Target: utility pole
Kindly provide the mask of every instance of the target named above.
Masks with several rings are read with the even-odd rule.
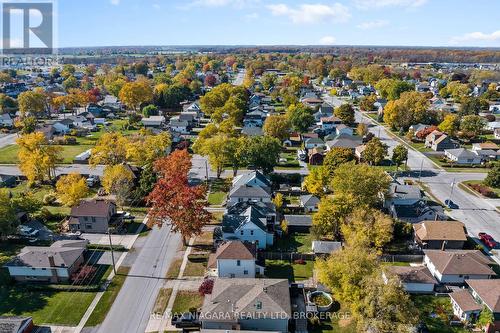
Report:
[[[421,178],[423,166],[424,159],[422,157],[421,164],[419,174],[419,180],[420,182]]]
[[[450,197],[449,199],[451,203],[452,200],[452,197],[455,184],[455,178],[453,178],[453,180],[451,184]]]
[[[208,161],[209,160],[205,159],[205,166],[206,176],[206,180],[207,186],[209,181],[208,165]]]
[[[109,230],[108,228],[108,233],[109,243],[110,247],[111,255],[113,270],[115,275],[117,274],[116,269],[114,257],[113,247],[112,244],[111,235]]]

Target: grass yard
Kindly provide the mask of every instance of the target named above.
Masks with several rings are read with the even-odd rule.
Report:
[[[92,313],[86,324],[87,327],[92,327],[102,323],[118,294],[125,280],[130,269],[129,267],[119,267],[116,275],[113,279]]]
[[[184,272],[183,276],[189,277],[198,276],[204,276],[205,273],[207,268],[208,258],[208,254],[189,254],[188,259]]]
[[[203,302],[203,296],[196,291],[190,291],[180,290],[177,294],[173,305],[172,312],[174,314],[178,314],[190,311],[192,309],[198,309],[202,306]]]
[[[166,277],[166,278],[171,279],[177,279],[180,271],[180,267],[182,264],[183,259],[181,258],[176,258],[171,264],[167,272]]]
[[[61,149],[60,156],[63,158],[62,163],[65,164],[69,164],[73,163],[74,157],[83,152],[94,147],[91,145],[55,145]],[[20,163],[17,156],[19,149],[18,145],[10,145],[1,149],[0,150],[0,164],[15,164]]]
[[[17,144],[12,144],[14,145],[9,145],[0,149],[0,164],[16,164],[18,161],[17,155],[19,150]]]
[[[226,197],[226,192],[216,192],[212,193],[209,193],[208,197],[208,201],[210,205],[222,205]]]
[[[231,179],[216,179],[211,181],[209,190],[208,199],[209,204],[217,206],[222,205],[230,188],[231,183]]]
[[[158,314],[163,314],[167,308],[168,302],[172,293],[172,289],[168,288],[161,288],[159,292],[155,301],[155,304],[153,308],[153,313]]]
[[[222,212],[212,212],[212,214],[213,218],[209,224],[212,225],[219,225],[221,224],[224,213]]]
[[[267,278],[271,278],[288,279],[293,282],[296,281],[307,280],[313,276],[314,261],[306,261],[305,264],[295,264],[288,261],[282,260],[266,260],[265,274]]]
[[[420,313],[420,319],[427,324],[431,333],[464,333],[469,331],[459,327],[451,327],[449,324],[449,318],[453,313],[449,297],[439,297],[423,295],[421,296],[412,296],[412,299],[416,307]]]
[[[272,251],[298,252],[301,253],[312,253],[312,235],[307,233],[290,233],[280,238],[277,238],[271,250]]]

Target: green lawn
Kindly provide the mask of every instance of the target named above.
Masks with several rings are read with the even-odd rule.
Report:
[[[208,201],[210,205],[221,205],[224,201],[226,197],[226,192],[215,192],[213,193],[209,193],[208,197]]]
[[[305,264],[295,264],[285,260],[266,260],[265,275],[269,278],[289,279],[291,282],[296,281],[307,280],[313,276],[314,261],[306,261]]]
[[[0,149],[0,164],[13,164],[17,163],[18,159],[17,157],[18,151],[18,146],[15,144],[11,145],[9,145]]]
[[[125,280],[130,269],[129,267],[120,267],[117,272],[117,274],[113,279],[92,313],[86,324],[87,327],[95,326],[102,323],[118,294]]]
[[[453,313],[449,297],[439,297],[423,295],[421,296],[412,296],[413,301],[420,313],[420,319],[427,324],[431,333],[464,333],[468,331],[460,327],[451,327],[449,324],[449,318]]]
[[[73,163],[74,157],[83,152],[94,147],[91,145],[57,145],[54,147],[58,147],[62,150],[60,156],[63,158],[62,163],[65,164],[69,164]],[[19,164],[18,155],[19,148],[18,145],[10,145],[0,149],[0,164]]]
[[[153,308],[153,313],[159,314],[163,314],[165,311],[167,307],[172,291],[172,289],[168,288],[161,288],[159,292],[155,301],[155,304]]]
[[[196,276],[204,276],[205,273],[207,268],[208,258],[208,254],[192,254],[188,256],[188,260],[185,268],[183,276],[189,277]]]
[[[187,312],[193,309],[198,309],[202,306],[203,302],[203,296],[196,291],[190,291],[180,290],[177,294],[173,305],[172,312],[173,314],[177,314]]]
[[[230,188],[231,184],[231,179],[215,179],[210,182],[209,188],[208,201],[210,205],[222,205]]]
[[[301,253],[312,253],[312,235],[307,233],[290,233],[280,238],[277,238],[275,242],[270,251],[298,252]]]

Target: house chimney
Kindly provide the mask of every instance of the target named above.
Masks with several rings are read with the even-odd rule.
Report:
[[[441,249],[441,251],[445,251],[445,247],[447,243],[447,240],[443,241]]]
[[[50,267],[55,267],[55,261],[53,255],[49,255],[48,258],[49,263]]]
[[[54,283],[58,282],[58,276],[56,267],[54,257],[53,255],[48,255],[48,259],[51,272],[51,279]]]

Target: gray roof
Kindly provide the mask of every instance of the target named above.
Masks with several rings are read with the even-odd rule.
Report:
[[[448,153],[458,158],[469,158],[473,159],[479,156],[475,154],[474,153],[464,148],[458,148],[456,149],[447,149],[446,148],[445,153]]]
[[[236,188],[231,189],[230,194],[229,192],[229,197],[239,197],[260,198],[267,198],[272,196],[264,189],[260,187],[256,186],[251,186],[243,185]]]
[[[335,139],[331,141],[326,141],[326,145],[331,148],[338,147],[349,148],[354,149],[360,145],[362,145],[362,137],[358,136],[354,136],[343,134],[341,134]]]
[[[311,206],[315,207],[319,204],[320,200],[315,196],[311,194],[306,194],[308,195],[302,195],[300,196],[300,200],[301,204],[305,207]]]
[[[255,178],[264,184],[268,187],[271,187],[271,183],[261,172],[256,170],[239,175],[233,179],[232,185],[234,188],[237,187],[248,184]]]
[[[224,232],[233,233],[242,226],[246,224],[251,222],[264,231],[267,232],[267,220],[266,215],[261,214],[255,207],[251,206],[246,209],[244,213],[238,215],[224,214],[222,221],[222,229]]]
[[[342,248],[342,244],[341,242],[331,241],[313,241],[312,244],[312,249],[315,254],[329,254],[334,251]]]
[[[274,215],[276,214],[276,210],[275,205],[271,202],[261,202],[259,201],[255,202],[241,201],[243,202],[238,202],[234,204],[226,209],[226,214],[235,215],[239,215],[244,213],[250,206],[257,210],[259,214],[263,216]]]
[[[36,268],[63,267],[71,267],[79,257],[84,253],[87,242],[85,241],[79,241],[75,242],[71,241],[59,241],[61,242],[56,242],[50,247],[34,247],[28,246],[23,248],[19,254],[6,264],[6,266],[26,266]],[[49,259],[51,256],[54,260],[54,266],[52,266]]]
[[[254,127],[246,126],[242,128],[241,133],[248,136],[262,136],[263,134],[263,129],[260,127]]]
[[[264,279],[242,278],[217,278],[215,281],[212,294],[206,296],[201,312],[202,316],[208,318],[219,318],[217,321],[234,321],[239,319],[241,314],[249,315],[254,318],[263,319],[272,315],[282,314],[289,318],[292,316],[290,293],[288,280],[284,279]],[[228,314],[222,319],[213,315],[221,313]]]
[[[312,226],[312,216],[310,215],[284,215],[284,218],[287,222],[288,226],[304,226],[308,227]]]
[[[403,185],[395,183],[391,183],[390,186],[389,190],[389,194],[392,198],[405,199],[418,199],[422,198],[422,194],[420,189],[418,186],[412,185]]]
[[[0,316],[0,333],[17,333],[26,325],[31,322],[32,322],[32,317],[10,316]]]

